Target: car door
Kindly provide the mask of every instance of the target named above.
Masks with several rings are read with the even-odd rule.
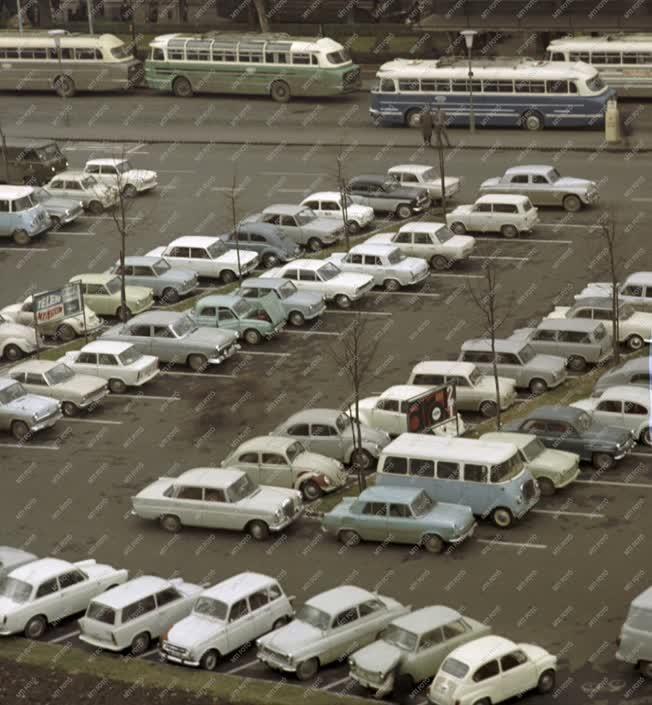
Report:
[[[217,324],[219,328],[235,331],[240,336],[244,328],[243,325],[229,306],[219,306],[217,310]]]
[[[301,288],[312,291],[316,291],[323,294],[324,285],[318,276],[316,271],[309,269],[299,269],[299,279]]]
[[[151,335],[149,339],[149,350],[150,354],[154,355],[165,361],[174,363],[183,364],[186,362],[186,353],[182,348],[183,346],[179,344],[168,326],[153,326],[151,329]]]
[[[361,273],[365,273],[364,263],[364,258],[362,254],[356,253],[348,253],[345,257],[340,268],[343,271]]]
[[[169,261],[172,266],[187,269],[200,273],[196,267],[196,263],[190,256],[190,248],[188,247],[173,246],[166,249],[163,256]]]
[[[486,232],[493,229],[493,223],[494,219],[492,209],[492,203],[476,203],[468,217],[469,221],[469,227],[466,229],[479,232]]]
[[[376,283],[384,281],[385,275],[385,269],[382,263],[381,256],[365,254],[363,261],[363,267],[358,271],[373,276]]]
[[[515,380],[517,386],[528,387],[530,382],[527,372],[516,354],[515,353],[497,353],[497,364],[499,375],[511,378]],[[493,374],[492,363],[492,352],[486,352],[487,362],[484,366],[483,372],[487,374]]]
[[[98,375],[104,377],[106,376],[103,371],[101,375],[98,369],[98,355],[95,353],[81,351],[78,355],[76,360],[73,364],[75,371],[80,374],[91,375]]]
[[[280,215],[280,226],[286,236],[290,238],[294,242],[300,244],[306,244],[308,237],[301,227],[298,226],[293,216],[289,215]]]
[[[13,233],[14,227],[12,219],[10,215],[10,201],[7,199],[0,199],[0,236],[7,237]]]
[[[62,609],[61,616],[66,616],[85,611],[90,601],[94,597],[97,587],[94,582],[91,582],[80,570],[70,570],[58,576],[59,588],[59,594],[61,598]]]
[[[230,608],[228,620],[228,640],[229,648],[235,650],[252,641],[256,638],[254,618],[249,606],[247,598],[245,598],[235,602]]]
[[[392,240],[393,243],[397,245],[402,253],[408,256],[415,256],[415,249],[413,243],[413,237],[411,231],[401,231],[396,234]]]
[[[652,286],[648,287],[643,287],[642,285],[626,284],[621,289],[620,293],[624,297],[626,301],[632,304],[636,310],[647,311],[652,311]]]
[[[561,205],[561,198],[563,194],[550,183],[547,176],[540,174],[530,174],[529,190],[535,195],[537,204],[547,206],[557,206]],[[533,203],[536,202],[531,199]]]
[[[10,375],[17,381],[21,381],[26,390],[30,393],[48,395],[48,385],[43,374],[34,372],[21,373],[24,380],[18,379],[18,375]]]
[[[405,503],[396,501],[389,504],[386,525],[386,535],[383,540],[399,543],[417,544],[418,539],[418,533],[417,520],[413,515],[410,506]]]
[[[522,694],[530,690],[536,685],[537,679],[536,667],[521,649],[517,649],[500,658],[501,676],[501,690],[504,699]]]
[[[34,598],[26,611],[26,623],[31,616],[40,614],[44,614],[50,622],[65,616],[65,609],[59,591],[58,579],[55,577],[41,583],[36,590]]]
[[[413,232],[413,242],[411,254],[414,256],[428,259],[434,254],[440,251],[441,247],[438,239],[436,235],[430,233],[420,232]]]
[[[251,628],[250,640],[253,640],[272,630],[275,621],[284,615],[277,609],[279,602],[276,606],[270,599],[270,591],[274,590],[276,595],[280,592],[277,585],[273,585],[268,588],[264,588],[249,595],[248,600],[249,604]],[[239,648],[237,646],[230,648]]]
[[[118,174],[116,167],[112,165],[107,165],[105,164],[100,166],[100,174],[96,178],[102,183],[109,187],[117,188],[119,179]]]
[[[392,435],[398,435],[406,430],[406,423],[405,418],[400,412],[400,401],[388,398],[379,398],[376,402],[373,412],[373,426],[383,430]]]
[[[344,441],[336,427],[330,424],[325,424],[313,423],[310,427],[310,449],[314,452],[343,461],[344,456],[345,446]]]
[[[164,503],[169,506],[169,513],[177,515],[183,525],[190,526],[200,526],[204,525],[203,520],[204,505],[203,498],[203,491],[201,487],[194,486],[176,485],[174,491],[174,499]]]
[[[350,528],[358,533],[362,540],[371,541],[383,541],[387,535],[387,505],[383,502],[364,502],[355,513],[351,511],[343,523],[348,528]],[[359,503],[354,503],[352,507]]]
[[[193,317],[199,326],[206,327],[219,327],[219,323],[217,317],[217,308],[212,305],[208,305],[198,304],[193,313]]]
[[[241,528],[244,522],[238,519],[240,511],[237,503],[232,503],[224,490],[215,488],[205,488],[204,501],[202,509],[201,525],[207,528],[230,529],[232,530]]]
[[[531,340],[532,346],[536,352],[549,355],[560,355],[567,356],[563,349],[565,347],[558,342],[558,332],[554,330],[544,329],[538,329],[534,331]]]
[[[420,636],[416,649],[412,656],[409,671],[415,683],[435,675],[444,657],[451,649],[447,650],[444,641],[441,627],[437,627],[427,631]]]
[[[128,605],[122,609],[122,620],[120,625],[116,627],[114,631],[116,640],[119,645],[126,647],[130,645],[134,637],[143,632],[157,632],[159,628],[156,603],[154,594],[142,598]]]
[[[209,277],[216,277],[215,266],[206,249],[202,247],[190,247],[190,259],[192,263],[192,267],[200,276]]]
[[[610,426],[625,427],[625,422],[623,408],[623,402],[620,400],[604,399],[597,404],[593,414],[593,418],[603,424]]]
[[[359,620],[359,614],[356,606],[341,611],[334,617],[330,628],[321,641],[321,656],[320,661],[325,664],[344,657],[361,647],[357,643]]]
[[[34,327],[34,323],[33,300],[25,301],[16,315],[16,322],[29,327]],[[39,330],[41,327],[39,324]]]
[[[320,203],[319,215],[332,219],[343,221],[343,215],[341,207],[339,203],[335,201],[327,200],[322,200]]]
[[[130,285],[141,286],[160,290],[160,286],[157,280],[158,278],[151,267],[148,265],[137,265],[139,266],[126,267],[126,276],[127,280]]]
[[[508,186],[497,189],[497,192],[513,194],[521,194],[529,196],[533,203],[535,202],[536,195],[532,190],[532,186],[530,176],[529,174],[515,174],[510,177]]]
[[[497,658],[489,661],[477,668],[472,677],[473,682],[481,688],[477,700],[481,700],[481,697],[487,697],[491,703],[500,703],[508,697],[503,695],[500,670]]]
[[[293,488],[293,471],[288,461],[282,454],[274,452],[261,452],[260,475],[260,484],[289,488]]]
[[[84,294],[84,302],[91,310],[100,315],[112,315],[116,312],[108,304],[108,293],[103,285],[90,283],[81,283]]]
[[[248,475],[251,480],[257,484],[266,484],[261,481],[260,458],[259,453],[254,451],[247,451],[249,452],[244,452],[237,456],[237,467]]]
[[[551,445],[556,448],[576,453],[582,457],[587,459],[587,452],[584,441],[571,424],[564,422],[560,422],[548,420],[546,424],[548,436],[554,439]]]
[[[650,422],[650,417],[649,408],[639,403],[628,401],[623,401],[623,426],[628,430],[632,431],[638,437],[643,428],[648,426]]]
[[[476,410],[478,404],[481,400],[480,396],[472,385],[467,377],[463,375],[447,375],[445,379],[446,383],[452,383],[456,385],[455,393],[457,406],[461,409]]]

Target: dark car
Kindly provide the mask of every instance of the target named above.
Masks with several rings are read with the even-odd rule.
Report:
[[[302,252],[301,247],[285,235],[279,227],[268,223],[240,223],[235,231],[220,236],[221,239],[231,247],[235,248],[236,244],[241,249],[256,252],[259,256],[261,262],[265,268],[270,268],[297,258]]]
[[[356,177],[350,180],[347,186],[347,191],[356,203],[372,207],[375,213],[391,213],[402,219],[426,211],[431,202],[427,189],[417,189],[403,187],[394,179],[386,175],[378,176],[365,176]]]
[[[56,142],[49,140],[41,140],[19,139],[9,138],[6,143],[6,154],[8,169],[8,183],[14,184],[42,185],[48,182],[58,173],[67,169],[68,162]],[[0,183],[7,183],[2,156],[0,152]]]
[[[619,427],[606,426],[593,420],[590,414],[581,409],[559,405],[541,406],[534,410],[523,419],[517,420],[505,426],[504,430],[533,434],[538,436],[546,447],[568,451],[578,454],[583,461],[591,462],[595,468],[608,469],[617,461],[622,459],[634,447],[636,440],[630,432]]]

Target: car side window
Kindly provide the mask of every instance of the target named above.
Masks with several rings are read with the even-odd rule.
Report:
[[[589,334],[581,331],[559,331],[558,338],[558,342],[564,342],[585,344],[589,344],[591,341]]]
[[[235,314],[229,309],[224,307],[219,307],[217,310],[217,317],[219,321],[224,321],[235,320],[236,318]]]
[[[634,297],[643,297],[643,287],[636,285],[626,285],[622,290],[622,294],[627,296]]]
[[[310,270],[301,270],[300,275],[301,281],[318,281],[317,272]]]
[[[309,436],[309,424],[295,424],[291,426],[287,429],[288,435],[295,436],[300,436],[305,437]]]
[[[575,312],[574,318],[591,319],[592,317],[592,309],[584,308],[585,309],[580,309]]]
[[[198,501],[202,500],[202,487],[183,486],[177,487],[176,497],[177,499],[194,500]]]
[[[491,203],[486,203],[482,203],[476,204],[474,210],[478,212],[484,213],[491,212],[492,208]]]
[[[291,227],[297,227],[296,221],[295,221],[294,217],[287,215],[282,215],[281,218],[280,223],[282,226]]]
[[[311,435],[314,436],[324,437],[329,436],[337,436],[339,435],[336,428],[326,424],[312,424],[311,429]]]
[[[517,183],[519,184],[528,183],[528,175],[526,174],[519,174],[517,175],[513,175],[511,178],[511,183]]]
[[[447,624],[442,627],[444,639],[451,639],[461,635],[467,632],[468,628],[466,624],[463,620],[459,620],[459,619]]]
[[[190,250],[190,257],[194,259],[210,259],[207,251],[203,248],[192,247]]]
[[[122,624],[138,618],[148,613],[156,610],[156,604],[154,595],[150,595],[135,602],[123,608],[122,615]]]
[[[309,200],[311,201],[306,201],[302,203],[302,205],[315,211],[320,210],[320,204],[318,200]]]
[[[510,353],[500,353],[497,355],[498,361],[497,359],[498,364],[520,365],[520,361],[517,355]],[[489,361],[491,361],[491,352],[488,353]]]
[[[555,341],[556,337],[556,331],[552,330],[541,329],[536,331],[533,337],[534,340],[543,341]]]
[[[532,176],[532,183],[537,184],[547,184],[549,183],[546,177],[542,175],[536,175],[536,174]]]
[[[284,456],[276,453],[262,453],[262,464],[287,466],[288,464]]]
[[[523,424],[522,428],[524,432],[529,433],[540,433],[545,434],[548,429],[546,424],[544,421],[536,420],[530,420]]]
[[[366,255],[364,259],[364,263],[369,266],[380,266],[381,262],[380,258],[376,256]]]
[[[596,410],[599,411],[613,413],[620,413],[622,409],[622,403],[617,400],[603,400],[597,405]]]
[[[464,464],[464,480],[470,482],[483,483],[487,483],[487,470],[486,466],[471,464]]]
[[[190,251],[188,247],[175,247],[171,248],[168,256],[172,257],[181,258],[188,258],[190,255]]]
[[[640,373],[632,376],[631,383],[636,384],[644,383],[645,384],[649,384],[651,380],[649,373]]]
[[[278,225],[280,224],[280,216],[276,214],[266,214],[263,218],[263,222],[271,224]]]
[[[269,601],[271,602],[276,600],[280,598],[282,594],[281,588],[276,584],[272,584],[269,589]]]
[[[395,457],[389,456],[385,458],[383,466],[383,472],[393,474],[406,475],[408,468],[408,459],[403,457]]]
[[[39,385],[41,386],[45,384],[45,382],[41,374],[31,372],[27,372],[25,376],[25,383],[32,385]]]
[[[94,353],[85,352],[81,352],[78,357],[77,360],[78,363],[87,364],[97,364],[97,355]]]
[[[412,384],[419,385],[438,385],[444,382],[444,375],[426,374],[418,374],[414,376]]]
[[[249,612],[249,610],[246,599],[242,599],[233,604],[231,608],[229,618],[229,622],[233,622],[246,616]]]
[[[25,372],[19,371],[10,371],[9,375],[10,373],[11,378],[18,382],[25,383],[27,374]]]
[[[117,360],[113,354],[99,354],[99,364],[107,366],[117,366]]]
[[[388,399],[379,399],[376,404],[376,408],[380,410],[395,412],[399,412],[399,404],[398,400]]]
[[[150,325],[134,325],[128,329],[130,334],[130,335],[140,337],[150,337]]]
[[[366,502],[363,507],[362,514],[370,516],[386,517],[386,504],[377,502]]]
[[[442,630],[438,627],[427,632],[421,636],[419,643],[418,650],[425,650],[437,645],[441,643],[444,639],[442,635]]]
[[[437,464],[437,477],[441,479],[456,480],[460,480],[460,467],[458,463],[446,461],[439,461]]]
[[[267,239],[263,236],[253,233],[252,233],[250,237],[252,242],[265,243],[267,243]]]
[[[433,460],[417,459],[411,459],[409,463],[410,474],[411,476],[426,477],[435,477],[435,464]]]
[[[555,435],[575,435],[572,428],[568,424],[560,422],[547,421],[547,429],[548,433]]]
[[[405,504],[400,504],[394,503],[389,505],[389,516],[395,518],[412,518],[409,506]]]
[[[299,278],[298,270],[292,269],[287,269],[283,275],[283,278],[292,280],[297,281]]]
[[[394,238],[394,242],[404,244],[410,244],[412,240],[412,234],[408,232],[401,232]]]
[[[249,596],[249,603],[251,611],[253,611],[265,606],[269,602],[269,598],[268,594],[266,590],[261,590]]]
[[[133,274],[136,276],[156,276],[152,271],[152,269],[148,266],[133,266]],[[127,272],[128,275],[132,272]]]
[[[215,488],[204,488],[204,501],[211,502],[218,502],[223,503],[227,502],[224,490]]]
[[[216,315],[216,308],[213,306],[207,306],[198,311],[198,315],[202,316],[211,317],[215,317]]]
[[[350,255],[346,258],[348,262],[354,264],[363,264],[363,256],[360,254],[348,254]]]
[[[335,618],[333,626],[337,628],[341,627],[346,626],[355,621],[359,618],[359,616],[357,608],[350,608],[338,614]]]
[[[624,404],[624,413],[628,414],[641,415],[647,415],[648,411],[645,407],[639,404],[633,402],[625,401]]]
[[[451,375],[453,376],[448,376],[446,382],[453,383],[459,387],[467,387],[471,386],[469,382],[466,377],[458,375]]]
[[[499,666],[497,660],[493,660],[483,665],[477,669],[473,676],[473,682],[480,682],[496,676],[499,674]]]
[[[172,587],[169,587],[159,592],[156,596],[156,600],[159,608],[177,600],[181,599],[182,596],[176,588]]]
[[[340,207],[338,203],[334,202],[325,201],[323,202],[322,202],[321,206],[323,210],[334,211],[339,211]]]
[[[153,330],[153,336],[159,338],[172,338],[173,336],[168,326],[155,326]]]
[[[522,650],[517,650],[502,657],[500,661],[501,670],[504,672],[512,669],[527,662],[527,657]]]
[[[258,463],[258,452],[249,452],[243,454],[238,457],[238,462],[243,463]]]
[[[0,200],[0,212],[9,212],[9,202],[10,201],[2,199],[4,200]]]
[[[433,241],[431,235],[428,233],[414,233],[414,243],[422,245],[431,245]]]
[[[59,591],[58,585],[57,580],[58,579],[54,578],[44,582],[38,587],[35,597],[39,598],[50,595]]]
[[[64,573],[59,576],[59,581],[60,589],[62,590],[82,582],[86,581],[86,576],[78,570],[75,570]]]
[[[361,618],[363,618],[378,612],[384,609],[384,606],[382,602],[376,599],[374,599],[361,603],[359,606],[359,613]]]

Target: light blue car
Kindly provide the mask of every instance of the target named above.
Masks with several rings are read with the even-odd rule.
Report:
[[[14,186],[0,185],[0,238],[12,238],[16,245],[25,246],[35,237],[48,231],[52,227],[52,222],[45,208],[34,199],[32,187],[24,186]]]
[[[294,326],[301,326],[307,321],[313,320],[322,315],[326,307],[323,295],[317,292],[302,290],[298,289],[292,280],[281,278],[259,278],[246,278],[236,293],[245,298],[253,301],[261,299],[272,293],[280,302],[284,310],[289,323]]]
[[[194,271],[173,267],[163,258],[155,256],[125,256],[124,267],[126,285],[146,287],[152,289],[153,295],[167,303],[176,303],[183,296],[191,293],[198,286],[198,277]],[[122,270],[118,261],[109,271],[113,274],[120,275]]]

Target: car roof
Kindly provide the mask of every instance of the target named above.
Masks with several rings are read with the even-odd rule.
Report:
[[[128,323],[130,324],[157,325],[168,325],[182,317],[187,315],[187,311],[178,312],[155,310],[152,310],[139,314],[130,319]]]
[[[53,176],[53,178],[86,178],[92,176],[80,169],[70,169],[58,173]]]
[[[586,412],[576,407],[557,405],[543,405],[533,410],[526,415],[524,419],[535,419],[540,418],[553,420],[574,422],[580,415]]]
[[[423,634],[431,630],[445,625],[462,617],[459,612],[446,606],[436,605],[432,605],[414,611],[404,615],[392,621],[392,624],[412,632],[418,635]]]
[[[635,272],[628,275],[625,280],[625,283],[630,284],[635,284],[652,285],[652,272],[648,271],[643,271],[639,272]]]
[[[342,611],[355,606],[361,602],[372,599],[376,596],[365,589],[350,585],[343,585],[319,594],[307,600],[307,604],[331,614],[338,613]]]
[[[470,375],[478,368],[475,364],[470,362],[452,361],[430,361],[426,360],[416,364],[412,370],[413,374],[425,373],[451,375]]]
[[[537,174],[546,174],[555,167],[548,165],[520,165],[518,166],[510,167],[504,172],[511,175],[520,174],[528,174],[532,173]]]
[[[384,447],[382,452],[384,456],[398,455],[434,457],[438,460],[452,460],[472,463],[489,464],[497,464],[505,461],[513,456],[517,452],[517,448],[513,444],[507,443],[481,441],[473,439],[410,433],[403,433]]]
[[[398,246],[394,244],[389,243],[363,242],[350,248],[349,253],[388,255],[392,252],[398,250]]]
[[[652,610],[652,586],[650,586],[636,597],[634,599],[631,604],[632,607],[639,609]]]
[[[419,487],[405,487],[380,485],[376,485],[367,488],[360,493],[357,500],[368,502],[394,502],[399,501],[405,503],[411,503],[423,490]]]
[[[485,433],[480,438],[480,440],[492,442],[500,442],[511,443],[515,445],[519,448],[522,448],[537,437],[537,435],[517,432],[495,431],[493,432]]]
[[[302,202],[315,199],[322,200],[333,200],[339,202],[341,197],[339,192],[335,191],[324,191],[322,192],[316,192],[304,198]]]
[[[246,571],[238,574],[226,579],[202,592],[200,596],[212,597],[220,600],[229,606],[249,594],[266,588],[277,583],[276,579],[260,573],[250,571]]]
[[[321,259],[298,259],[290,262],[284,265],[284,269],[288,269],[297,268],[309,270],[317,270],[325,264],[325,260]]]
[[[30,186],[0,185],[0,197],[7,199],[15,199],[27,196],[33,193],[34,189]]]
[[[395,172],[405,172],[417,174],[420,174],[433,168],[433,167],[429,165],[411,164],[400,164],[392,167],[388,169],[388,173],[391,174]]]
[[[387,181],[387,175],[358,175],[358,176],[351,178],[349,182],[351,184],[362,182],[368,182],[376,184],[381,184]]]
[[[66,361],[63,359],[58,359],[53,361],[47,360],[29,359],[15,365],[11,368],[11,372],[18,371],[40,373],[46,372],[62,362]]]
[[[42,558],[17,568],[10,573],[11,577],[33,584],[40,583],[41,581],[50,579],[58,575],[67,570],[74,569],[74,564],[64,560],[56,558]]]
[[[103,165],[114,165],[129,161],[128,159],[118,158],[99,158],[95,159],[87,160],[86,164]]]
[[[425,392],[432,385],[412,385],[405,384],[401,385],[395,385],[388,388],[379,395],[379,398],[383,399],[387,398],[401,400],[401,401],[408,400],[416,396]]]
[[[163,257],[156,255],[142,255],[140,256],[129,256],[125,257],[125,264],[130,265],[151,265],[161,260]]]
[[[130,580],[111,589],[94,598],[93,602],[115,609],[120,609],[140,599],[147,597],[164,589],[170,587],[170,581],[161,577],[149,575],[143,575]]]
[[[419,222],[412,222],[404,225],[399,228],[399,232],[409,231],[410,232],[434,232],[447,227],[445,223],[430,221],[421,221]]]
[[[175,480],[175,484],[184,484],[190,486],[197,486],[215,489],[224,489],[228,487],[235,481],[242,477],[244,473],[236,468],[224,468],[198,467],[186,471],[180,474]]]
[[[570,308],[570,310],[574,310],[582,308],[591,307],[603,309],[607,308],[611,311],[612,307],[612,299],[608,294],[603,296],[589,296],[578,299]],[[620,299],[618,301],[619,307],[626,305],[630,305]]]
[[[629,401],[641,404],[649,409],[651,399],[650,394],[650,390],[646,387],[634,385],[616,385],[608,388],[600,395],[599,400],[618,400]]]
[[[216,305],[231,306],[243,300],[242,296],[235,294],[212,294],[203,297],[196,302],[197,307],[200,304],[204,305],[209,304]]]
[[[98,340],[90,343],[81,348],[79,352],[90,352],[119,354],[134,346],[132,343],[127,342],[104,340]]]
[[[496,203],[515,204],[522,203],[529,200],[528,196],[517,194],[486,194],[479,197],[474,203]]]
[[[288,446],[296,442],[296,439],[283,436],[267,435],[269,436],[258,436],[248,439],[238,446],[237,451],[239,453],[246,451],[263,450],[271,452],[284,452]]]
[[[299,411],[293,414],[287,419],[285,423],[301,421],[311,423],[311,422],[334,423],[337,418],[343,414],[343,412],[337,409],[331,408],[308,408]]]
[[[530,345],[528,340],[514,339],[495,338],[495,346],[496,352],[515,353],[519,353],[526,345]],[[491,340],[488,338],[477,338],[465,341],[460,348],[464,351],[470,350],[481,351],[486,351],[491,350]]]
[[[271,290],[291,280],[282,278],[277,278],[267,277],[263,278],[257,277],[251,277],[242,281],[242,288],[262,288]]]
[[[221,241],[220,237],[214,236],[191,235],[189,236],[180,236],[169,243],[167,247],[177,246],[198,247],[206,248],[217,241]]]
[[[540,321],[536,328],[546,330],[563,330],[587,332],[591,332],[600,326],[604,327],[604,322],[600,320],[581,318],[545,318]]]
[[[117,275],[112,273],[85,273],[83,274],[76,275],[70,279],[70,282],[82,281],[84,283],[99,284],[103,284],[117,277]]]
[[[273,204],[263,209],[262,213],[265,214],[270,213],[274,214],[287,215],[294,215],[308,208],[307,206],[298,204]]]
[[[280,226],[271,223],[261,222],[242,222],[237,225],[237,230],[248,233],[259,234],[268,237],[285,237],[283,231],[278,227]]]
[[[517,644],[503,637],[495,635],[488,635],[477,639],[470,641],[455,649],[449,656],[464,663],[469,666],[471,670],[487,661],[501,656],[515,649]]]

